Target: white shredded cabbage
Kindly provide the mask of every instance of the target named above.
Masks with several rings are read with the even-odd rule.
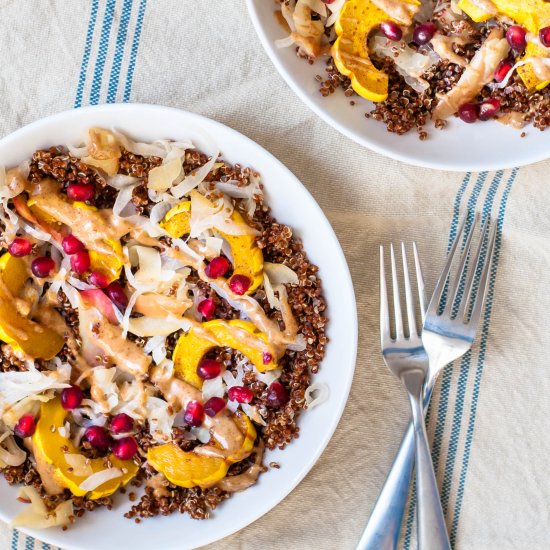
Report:
[[[103,413],[108,413],[119,403],[118,388],[114,380],[117,373],[116,368],[94,367],[92,370],[92,397],[94,397],[94,390],[102,394],[102,402],[98,403],[96,398],[94,401]]]
[[[308,410],[313,408],[319,405],[328,400],[330,392],[327,384],[318,382],[310,385],[306,390],[304,395],[305,401],[306,406]]]
[[[225,391],[225,389],[222,376],[221,375],[209,380],[204,380],[202,388],[202,397],[204,402],[213,397],[218,397],[223,398]]]
[[[190,321],[184,318],[178,318],[171,316],[164,318],[157,318],[142,316],[143,317],[130,318],[128,324],[128,332],[136,335],[140,337],[161,336],[166,336],[180,329],[188,331],[191,326]]]
[[[297,274],[290,268],[284,264],[280,264],[268,262],[264,262],[264,271],[268,276],[270,280],[273,285],[282,284],[299,284],[299,280]]]
[[[73,469],[73,474],[77,476],[85,477],[89,477],[93,474],[93,470],[89,461],[85,456],[79,453],[65,453],[63,456],[68,465]]]
[[[282,373],[281,369],[274,369],[266,371],[262,373],[255,368],[256,379],[261,382],[268,386],[275,381],[280,377]]]
[[[168,190],[176,181],[182,172],[183,168],[181,155],[180,157],[176,157],[150,170],[148,177],[147,187],[155,191],[160,192]]]
[[[276,296],[272,285],[270,279],[265,271],[263,275],[264,286],[264,290],[266,294],[266,297],[271,308],[279,310],[282,308],[280,302]]]
[[[201,167],[193,171],[184,177],[182,181],[176,186],[172,187],[170,191],[174,197],[181,198],[197,187],[206,177],[213,167],[216,162],[220,152],[217,150],[211,157],[209,161]]]
[[[25,501],[30,502],[29,506],[25,507],[20,513],[16,515],[10,523],[11,527],[27,527],[35,529],[49,528],[59,526],[67,526],[71,523],[70,518],[74,516],[73,502],[71,499],[62,502],[52,511],[48,511],[42,499],[36,489],[31,486],[22,486],[18,493],[18,498]]]
[[[107,468],[94,473],[88,477],[79,485],[79,489],[86,491],[92,491],[96,489],[100,486],[108,481],[121,477],[123,475],[122,471],[118,468]]]
[[[27,455],[25,451],[18,446],[11,432],[4,427],[4,432],[0,437],[0,468],[4,468],[8,466],[16,467],[24,463]]]
[[[175,416],[176,416],[168,402],[160,398],[151,396],[147,398],[146,407],[147,419],[149,423],[150,433],[154,440],[159,443],[165,443],[171,439],[171,434],[174,423]]]

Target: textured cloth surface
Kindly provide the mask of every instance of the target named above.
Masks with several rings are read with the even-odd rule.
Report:
[[[86,2],[0,0],[0,45],[4,54],[0,76],[1,136],[46,115],[81,105],[120,101],[159,103],[196,112],[223,122],[257,141],[287,165],[309,189],[332,223],[348,258],[357,296],[360,329],[357,367],[350,399],[334,438],[310,474],[279,506],[252,525],[213,546],[218,549],[354,549],[408,422],[406,395],[384,365],[379,352],[378,319],[378,244],[416,239],[423,256],[428,287],[432,289],[458,218],[469,208],[498,217],[499,235],[482,330],[473,353],[444,371],[435,393],[428,423],[436,470],[453,545],[460,549],[547,549],[550,544],[550,487],[547,476],[550,377],[545,353],[550,302],[548,267],[550,263],[550,187],[546,184],[550,161],[516,170],[479,174],[457,174],[414,168],[382,157],[350,142],[310,112],[284,83],[261,48],[241,0],[93,0]],[[28,549],[48,547],[0,524],[0,549]],[[408,512],[402,542],[405,548],[415,548],[413,515]]]

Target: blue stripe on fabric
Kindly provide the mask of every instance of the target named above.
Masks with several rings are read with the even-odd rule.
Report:
[[[446,514],[450,497],[450,493],[462,423],[464,405],[471,364],[471,350],[461,360],[457,389],[457,394],[447,457],[445,466],[445,470],[441,492],[441,500],[444,513]],[[504,175],[504,171],[498,171],[495,175],[487,194],[482,212],[482,222],[490,215],[492,210],[496,193]],[[487,247],[485,246],[480,257],[480,263],[483,264],[486,258]],[[462,297],[464,292],[464,283],[459,290],[459,301]],[[477,289],[478,280],[477,277],[473,289],[474,295]]]
[[[50,545],[46,543],[42,543],[42,550],[51,550],[51,546]]]
[[[34,550],[35,546],[35,539],[29,536],[27,536],[25,542],[25,550]]]
[[[447,252],[450,251],[452,244],[456,238],[460,216],[460,208],[463,197],[472,179],[472,173],[468,172],[465,176],[457,192],[453,206],[453,212],[450,229]],[[411,493],[411,497],[404,538],[404,549],[409,550],[410,548],[415,512],[416,500],[416,482],[414,479]],[[432,409],[433,408],[429,406],[426,417],[426,423],[428,423]],[[478,185],[483,174],[479,174],[476,186]]]
[[[145,11],[147,3],[147,0],[140,0],[140,2],[132,46],[129,64],[125,86],[123,100],[124,102],[128,102],[130,99],[131,90],[139,45],[141,33]]]
[[[484,368],[488,336],[494,297],[494,292],[502,242],[502,232],[507,204],[512,186],[520,169],[515,168],[508,181],[501,200],[497,222],[497,233],[495,243],[495,247],[489,280],[488,292],[480,340],[480,349],[474,382],[473,397],[471,405],[462,467],[460,475],[456,501],[450,535],[451,544],[455,545],[461,509],[465,488],[477,412],[482,376]]]
[[[76,108],[81,107],[82,103],[83,93],[89,61],[97,16],[99,0],[92,0],[90,16],[86,35],[85,46],[77,88],[77,91],[74,106]]]
[[[116,0],[107,0],[102,27],[99,47],[94,72],[94,76],[91,88],[90,99],[89,103],[96,106],[99,102],[103,75],[109,44],[109,40],[112,26]]]
[[[12,550],[16,550],[18,549],[19,537],[19,532],[16,528],[13,532],[12,537],[11,548]]]
[[[116,102],[116,97],[118,89],[119,80],[126,42],[127,33],[133,4],[133,0],[124,0],[119,28],[118,31],[114,56],[109,83],[107,95],[107,103],[112,103]]]

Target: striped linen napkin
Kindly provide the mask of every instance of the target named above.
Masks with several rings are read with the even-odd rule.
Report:
[[[336,132],[308,110],[283,82],[264,53],[249,21],[243,2],[220,0],[209,2],[170,0],[93,0],[69,3],[57,0],[41,4],[0,0],[0,46],[10,56],[1,73],[0,135],[6,135],[22,125],[58,111],[89,104],[130,101],[165,104],[204,114],[241,131],[271,151],[304,182],[326,213],[337,232],[351,268],[357,296],[361,331],[357,367],[350,400],[335,436],[312,472],[279,506],[252,525],[211,548],[352,549],[359,538],[408,421],[408,404],[402,389],[383,364],[378,347],[378,244],[392,241],[416,239],[425,262],[427,282],[432,289],[461,215],[469,208],[497,218],[499,230],[489,294],[478,341],[472,352],[445,370],[435,392],[428,421],[436,470],[452,543],[458,549],[547,549],[550,544],[550,487],[546,477],[549,454],[550,382],[546,359],[547,313],[550,309],[550,186],[546,185],[550,161],[524,168],[490,173],[455,174],[410,167],[367,151]],[[55,549],[0,524],[0,550]],[[413,506],[407,513],[402,542],[404,549],[415,549]]]

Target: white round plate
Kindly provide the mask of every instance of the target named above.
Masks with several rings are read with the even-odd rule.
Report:
[[[138,104],[101,105],[69,111],[46,118],[22,128],[0,141],[0,166],[15,165],[38,149],[58,144],[75,143],[89,127],[96,126],[118,129],[137,139],[148,141],[160,138],[191,139],[198,149],[211,154],[215,142],[227,161],[252,167],[260,173],[266,190],[267,200],[278,220],[291,226],[300,237],[311,260],[319,266],[330,319],[328,334],[330,339],[325,359],[315,380],[327,384],[330,389],[329,400],[300,417],[300,437],[288,446],[286,450],[269,452],[264,460],[280,462],[281,470],[271,469],[260,477],[256,485],[222,503],[207,521],[197,521],[179,514],[148,519],[139,524],[122,516],[131,505],[124,495],[119,495],[113,512],[103,509],[88,513],[65,533],[59,529],[23,530],[43,541],[68,549],[90,550],[99,548],[105,550],[161,548],[165,550],[194,548],[220,539],[243,528],[276,506],[306,475],[320,456],[335,430],[347,399],[354,371],[357,343],[357,316],[352,282],[343,252],[331,227],[317,203],[293,174],[274,157],[254,142],[226,126],[197,115],[170,108]],[[0,519],[8,521],[24,506],[14,499],[18,488],[9,486],[0,475]]]
[[[296,56],[294,47],[278,49],[274,41],[287,35],[274,16],[276,6],[272,0],[245,0],[254,26],[264,48],[279,72],[291,88],[315,113],[340,132],[358,143],[383,155],[411,164],[424,167],[455,171],[479,171],[504,169],[540,161],[550,157],[550,130],[542,132],[528,125],[524,130],[527,135],[522,139],[521,132],[493,121],[468,125],[452,117],[444,130],[437,130],[431,125],[427,126],[429,138],[421,142],[414,130],[402,137],[388,132],[384,123],[364,118],[364,113],[372,110],[373,103],[356,96],[352,98],[356,106],[350,106],[350,98],[346,97],[341,89],[324,99],[319,92],[319,85],[315,78],[316,74],[325,75],[325,59],[318,60],[312,65]]]

